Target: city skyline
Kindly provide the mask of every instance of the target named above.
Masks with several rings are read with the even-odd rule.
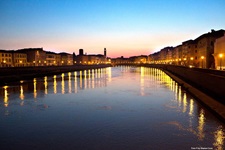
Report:
[[[11,0],[7,1],[3,0],[0,3],[1,12],[0,17],[1,24],[0,25],[0,49],[18,49],[32,47],[43,47],[44,49],[58,53],[60,52],[77,53],[81,47],[87,54],[102,53],[103,48],[106,47],[108,51],[108,56],[113,58],[122,56],[127,57],[141,55],[148,55],[157,51],[166,46],[175,46],[180,44],[184,41],[197,38],[201,34],[206,33],[213,29],[217,30],[224,29],[225,21],[223,18],[225,13],[225,1],[221,0],[212,1],[210,0],[198,0],[180,1],[172,0],[168,2],[163,0],[157,1],[138,1],[134,0],[130,1],[124,1],[110,0],[106,1],[98,0],[90,1],[86,0],[82,1],[78,0],[74,1],[54,1],[50,0],[46,1],[40,0],[26,1],[15,1]]]

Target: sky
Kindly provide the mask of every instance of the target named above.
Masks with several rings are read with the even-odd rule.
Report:
[[[141,55],[149,55],[167,46],[176,46],[189,39],[194,39],[203,34],[209,32],[213,29],[217,30],[221,29],[225,29],[225,0],[0,0],[0,49],[8,50],[15,49],[43,47],[45,51],[74,53],[77,54],[81,48],[88,54],[103,54],[105,47],[107,50],[107,56],[113,58],[122,56],[127,57]]]

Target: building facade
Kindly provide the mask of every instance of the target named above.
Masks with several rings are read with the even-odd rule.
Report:
[[[12,56],[12,52],[4,50],[0,50],[0,67],[12,67],[13,65]]]
[[[215,61],[215,68],[218,70],[225,70],[225,34],[220,38],[216,39],[215,44],[214,54],[213,54]]]
[[[23,67],[28,66],[27,61],[27,54],[23,53],[20,53],[16,51],[14,51],[12,52],[12,56],[13,66],[16,67]]]

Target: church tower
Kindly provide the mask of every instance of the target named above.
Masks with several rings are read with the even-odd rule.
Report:
[[[104,55],[106,58],[107,55],[106,48],[104,48]]]

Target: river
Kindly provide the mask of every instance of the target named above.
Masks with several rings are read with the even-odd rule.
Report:
[[[157,69],[141,67],[121,66],[105,68],[71,72],[29,80],[25,80],[5,86],[0,88],[0,149],[12,149],[47,150],[51,149],[56,150],[65,150],[69,149],[84,150],[138,150],[161,149],[216,149],[220,150],[224,149],[225,127],[223,123],[219,120],[209,111],[190,95],[180,86],[162,71]]]

